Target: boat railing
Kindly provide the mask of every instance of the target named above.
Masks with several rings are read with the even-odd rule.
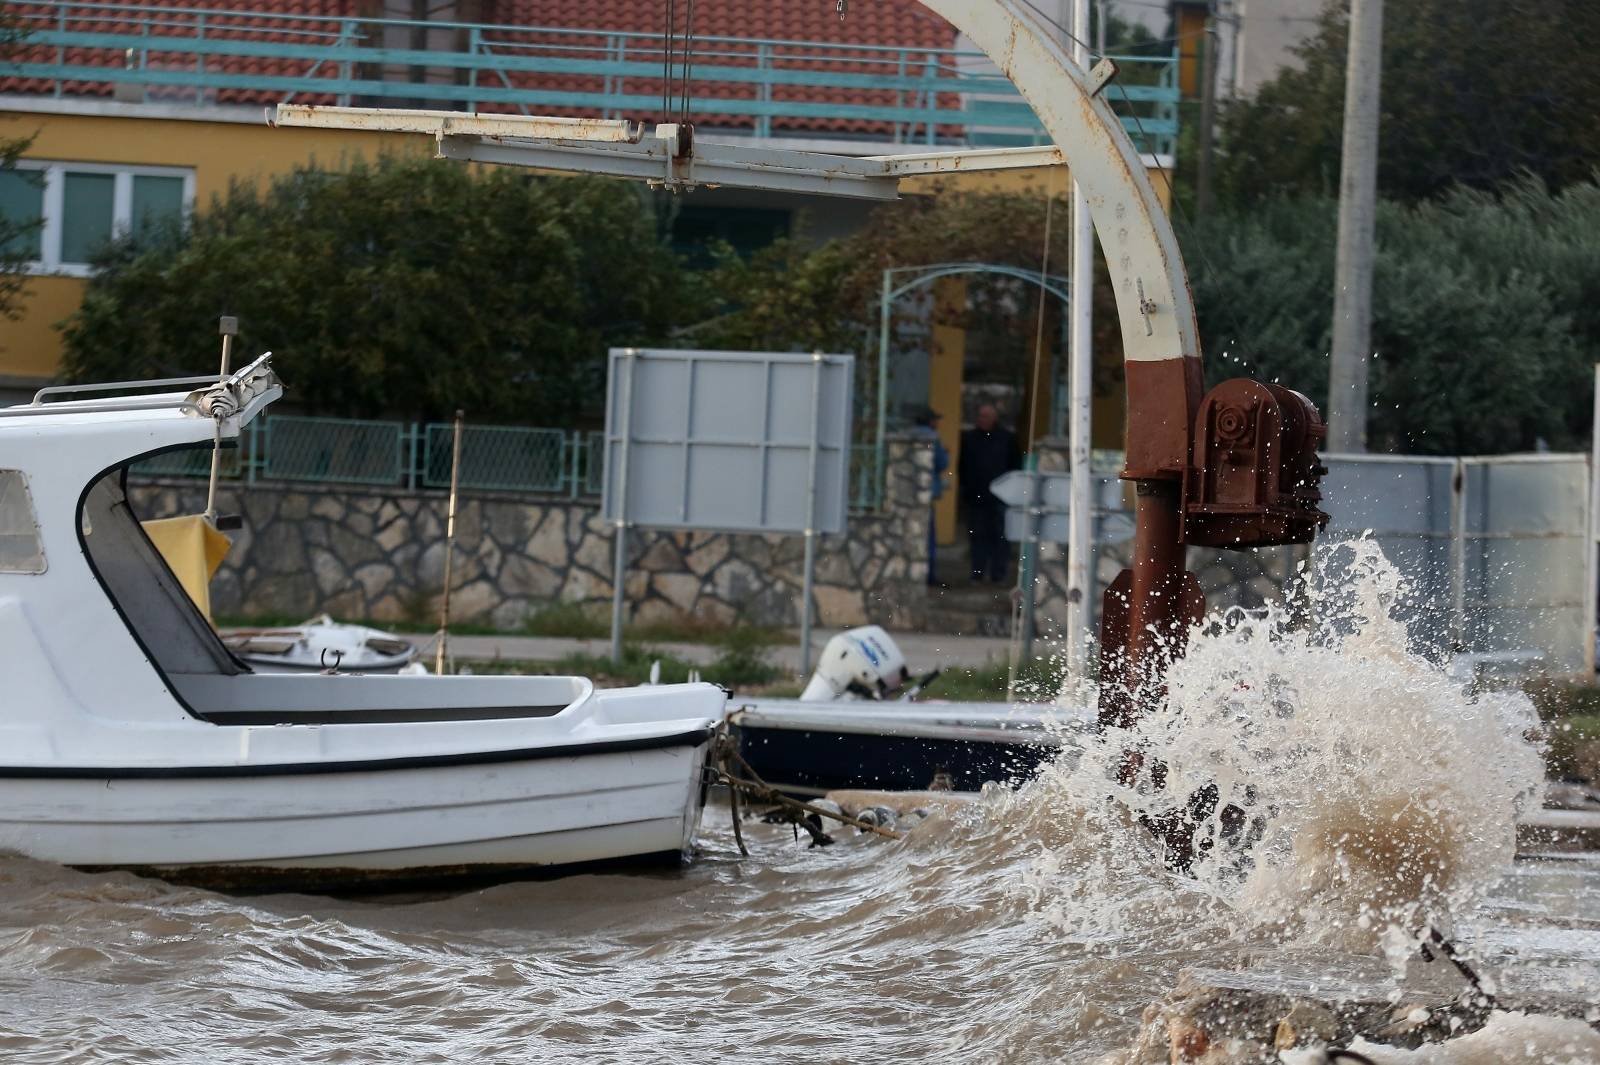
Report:
[[[54,403],[35,402],[30,404],[0,408],[0,418],[33,418],[72,414],[97,413],[113,413],[170,409],[197,415],[202,413],[198,405],[190,398],[191,392],[178,395],[159,395],[106,400],[82,400]],[[213,376],[204,380],[214,384],[217,379]]]
[[[271,370],[269,351],[236,372],[137,380],[59,384],[40,388],[28,404],[0,408],[0,418],[33,418],[65,414],[112,413],[146,410],[175,410],[200,417],[219,412],[237,414],[243,400],[252,400],[259,406],[269,403],[282,392]],[[232,389],[234,402],[216,408],[216,399],[227,394]],[[181,390],[152,395],[138,395],[153,389]],[[72,395],[79,398],[53,402],[48,400]]]
[[[146,380],[55,385],[38,389],[29,407],[38,408],[44,405],[47,398],[52,396],[96,392],[112,392],[138,389],[190,387],[198,385],[213,385],[223,383],[224,379],[215,374],[184,377]]]
[[[29,404],[0,409],[0,417],[35,417],[49,415],[95,412],[113,413],[146,410],[176,409],[185,413],[200,414],[200,408],[190,399],[192,386],[223,383],[216,374],[206,376],[51,386],[40,389]],[[116,399],[80,399],[51,403],[45,401],[52,397],[93,393],[115,393],[160,388],[175,388],[182,387],[187,390],[177,395],[130,396],[120,401]]]

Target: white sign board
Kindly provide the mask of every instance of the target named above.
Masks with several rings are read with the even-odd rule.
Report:
[[[1005,515],[1005,536],[1008,541],[1021,542],[1029,539],[1032,522],[1038,522],[1033,535],[1038,542],[1063,543],[1068,542],[1072,474],[1068,472],[1013,470],[991,482],[990,491],[1000,500],[1008,505]],[[1096,509],[1094,542],[1111,543],[1127,540],[1133,535],[1133,520],[1117,508],[1119,487],[1115,477],[1100,477],[1100,504]]]
[[[614,349],[610,352],[603,512],[606,519],[643,527],[762,533],[843,533],[847,522],[854,369],[854,356],[654,349]]]

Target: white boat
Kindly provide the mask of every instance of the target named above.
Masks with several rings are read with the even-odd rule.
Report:
[[[704,683],[601,691],[578,677],[457,677],[255,672],[230,654],[150,542],[124,496],[129,463],[168,451],[228,442],[282,391],[265,356],[236,375],[127,385],[45,389],[27,406],[0,409],[0,648],[6,681],[0,693],[0,850],[75,866],[128,868],[222,886],[393,884],[460,876],[499,877],[537,868],[652,856],[678,861],[690,850],[704,799],[702,769],[709,741],[724,715],[724,692]]]
[[[396,673],[416,662],[418,649],[409,641],[379,629],[339,622],[325,614],[294,626],[277,628],[236,629],[222,633],[223,642],[233,654],[259,672],[336,671],[370,673]]]

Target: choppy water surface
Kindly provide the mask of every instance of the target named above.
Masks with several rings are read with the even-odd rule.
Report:
[[[874,1062],[887,1060],[1095,1062],[1127,1046],[1146,1004],[1170,990],[1183,968],[1233,972],[1273,989],[1380,994],[1400,980],[1451,987],[1451,974],[1409,966],[1397,930],[1443,922],[1508,992],[1543,990],[1600,1002],[1600,861],[1511,861],[1513,815],[1537,788],[1538,766],[1521,697],[1467,698],[1404,649],[1404,635],[1386,617],[1399,588],[1380,558],[1368,555],[1343,638],[1284,631],[1280,618],[1236,619],[1201,638],[1172,681],[1173,716],[1107,742],[1016,793],[993,792],[959,815],[933,818],[900,843],[839,832],[837,846],[811,851],[779,827],[747,825],[753,857],[737,857],[724,806],[707,810],[701,862],[679,874],[578,876],[427,899],[355,901],[284,895],[239,899],[122,875],[87,875],[28,860],[0,859],[0,1058],[7,1062],[224,1062],[275,1059],[366,1062],[733,1060]],[[1247,859],[1220,843],[1188,878],[1170,875],[1137,818],[1202,780],[1251,813],[1258,835]],[[1115,784],[1113,766],[1130,744],[1167,766],[1169,791]]]

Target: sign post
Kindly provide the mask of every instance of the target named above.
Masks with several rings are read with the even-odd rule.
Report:
[[[1080,566],[1092,579],[1095,544],[1122,542],[1133,536],[1132,522],[1105,498],[1098,478],[1086,477],[1090,485],[1086,490],[1072,472],[1042,471],[1030,468],[1008,472],[992,482],[989,490],[1008,507],[1005,514],[1005,536],[1010,541],[1022,544],[1021,632],[1023,658],[1031,654],[1034,625],[1035,583],[1038,543],[1069,544],[1068,569]],[[1092,501],[1082,521],[1088,526],[1088,546],[1082,549],[1088,556],[1075,561],[1071,556],[1075,527],[1073,502],[1085,496]],[[1106,477],[1112,492],[1117,490],[1115,477]],[[1094,589],[1086,586],[1082,592],[1086,598]]]
[[[811,672],[813,603],[816,540],[817,494],[819,443],[818,433],[814,430],[810,436],[806,495],[807,501],[802,588],[801,661],[801,673],[804,677]],[[822,391],[822,354],[818,352],[812,354],[811,409],[811,423],[814,428],[820,424]]]
[[[614,536],[613,590],[611,633],[611,657],[613,664],[620,665],[623,655],[623,625],[626,567],[628,543],[627,528],[628,468],[629,446],[632,435],[632,386],[635,349],[613,350],[613,376],[620,381],[621,397],[618,405],[619,431],[616,478],[617,492],[624,503],[613,516]],[[605,481],[608,489],[611,483],[609,475]]]
[[[608,385],[603,516],[617,530],[613,575],[612,655],[621,659],[628,530],[638,527],[732,533],[804,535],[805,545],[801,611],[802,665],[809,672],[817,537],[846,531],[855,358],[847,355],[644,349],[612,349]],[[807,392],[811,401],[794,402]]]

